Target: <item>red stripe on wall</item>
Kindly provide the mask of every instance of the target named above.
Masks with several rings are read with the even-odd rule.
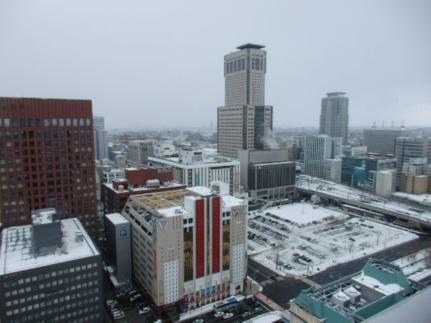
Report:
[[[216,273],[220,271],[220,221],[221,217],[220,206],[220,198],[221,197],[217,196],[212,198],[212,253],[213,257],[212,262],[212,273]]]
[[[195,207],[196,241],[196,278],[204,277],[205,271],[205,237],[204,214],[204,201],[205,200],[201,199],[196,201]]]

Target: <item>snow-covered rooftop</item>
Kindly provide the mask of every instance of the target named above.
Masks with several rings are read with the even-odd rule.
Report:
[[[166,158],[149,157],[150,161],[169,166],[189,169],[187,168],[204,167],[221,167],[226,166],[239,165],[239,160],[231,160],[227,158],[221,157],[215,158],[209,157],[205,157],[200,161],[196,161],[190,164],[182,163],[178,157],[164,157]]]
[[[390,295],[402,291],[403,289],[404,288],[399,285],[394,283],[390,284],[385,284],[374,278],[363,273],[360,274],[360,275],[353,277],[352,276],[352,280],[363,285],[368,287],[384,295]]]
[[[52,223],[54,219],[54,214],[55,216],[56,212],[54,208],[47,208],[45,209],[41,209],[33,212],[32,215],[32,223],[35,225],[39,225],[43,224]]]
[[[158,209],[158,213],[166,217],[178,216],[180,215],[185,216],[189,214],[189,212],[182,206],[177,206],[173,207],[160,209]]]
[[[171,182],[164,184],[159,184],[161,185],[157,187],[153,187],[141,186],[133,187],[129,186],[129,187],[122,190],[122,191],[115,189],[115,188],[112,183],[104,183],[105,186],[111,190],[117,192],[115,193],[135,192],[143,192],[152,191],[157,189],[170,188],[181,187],[185,185],[177,183]]]
[[[246,201],[242,199],[240,199],[230,195],[222,195],[222,207],[228,208],[239,205],[242,205],[246,203]]]
[[[81,223],[77,218],[66,219],[61,220],[62,234],[62,248],[36,256],[32,252],[32,225],[17,226],[4,229],[2,233],[2,240],[0,256],[0,275],[8,274],[64,262],[99,255],[99,252],[93,242],[88,235]]]
[[[110,213],[112,214],[107,214],[105,215],[111,223],[115,225],[119,224],[123,224],[128,223],[127,219],[119,213]]]
[[[295,203],[275,207],[271,207],[264,210],[265,213],[270,213],[282,219],[288,220],[300,224],[305,224],[310,223],[314,221],[320,221],[330,216],[339,217],[347,217],[344,213],[340,212],[330,209],[307,203]]]
[[[191,192],[192,192],[201,196],[210,196],[212,193],[211,189],[207,187],[201,186],[194,186],[192,187],[188,187],[187,190]]]

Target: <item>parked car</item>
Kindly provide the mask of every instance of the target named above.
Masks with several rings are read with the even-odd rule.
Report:
[[[233,317],[234,315],[233,314],[228,312],[229,313],[225,313],[223,316],[223,319],[228,319]]]
[[[148,313],[152,310],[151,309],[150,307],[142,307],[144,308],[140,308],[138,311],[138,314],[141,315]]]

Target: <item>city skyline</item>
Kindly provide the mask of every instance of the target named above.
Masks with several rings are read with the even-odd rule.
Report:
[[[274,127],[319,126],[320,98],[328,92],[339,91],[347,92],[350,100],[350,126],[371,126],[373,122],[400,125],[403,121],[406,126],[424,126],[431,117],[431,47],[428,42],[431,32],[430,3],[424,1],[404,2],[352,2],[347,6],[337,1],[313,4],[315,10],[309,11],[310,3],[297,2],[244,5],[243,1],[228,5],[209,5],[204,8],[192,0],[186,5],[162,2],[144,5],[132,1],[128,6],[118,7],[108,2],[99,13],[99,3],[85,4],[77,2],[68,5],[46,2],[19,3],[5,1],[0,6],[0,37],[7,50],[0,53],[0,59],[2,96],[34,97],[85,98],[92,99],[95,115],[104,115],[107,129],[131,129],[208,126],[216,123],[216,109],[223,104],[223,73],[220,69],[223,55],[240,44],[251,42],[265,45],[268,53],[268,71],[265,99],[275,107]],[[255,18],[262,19],[261,28],[255,28]],[[192,17],[188,23],[183,20],[186,16]],[[238,31],[236,25],[246,26]],[[247,14],[238,15],[241,9]],[[367,25],[362,24],[366,16]]]

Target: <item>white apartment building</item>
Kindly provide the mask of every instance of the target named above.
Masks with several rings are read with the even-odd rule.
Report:
[[[199,186],[210,187],[214,184],[219,185],[222,192],[232,195],[237,195],[240,191],[240,163],[239,161],[220,156],[215,156],[207,157],[201,150],[181,150],[178,157],[161,158],[149,157],[149,162],[153,164],[172,167],[174,181],[187,186]]]

